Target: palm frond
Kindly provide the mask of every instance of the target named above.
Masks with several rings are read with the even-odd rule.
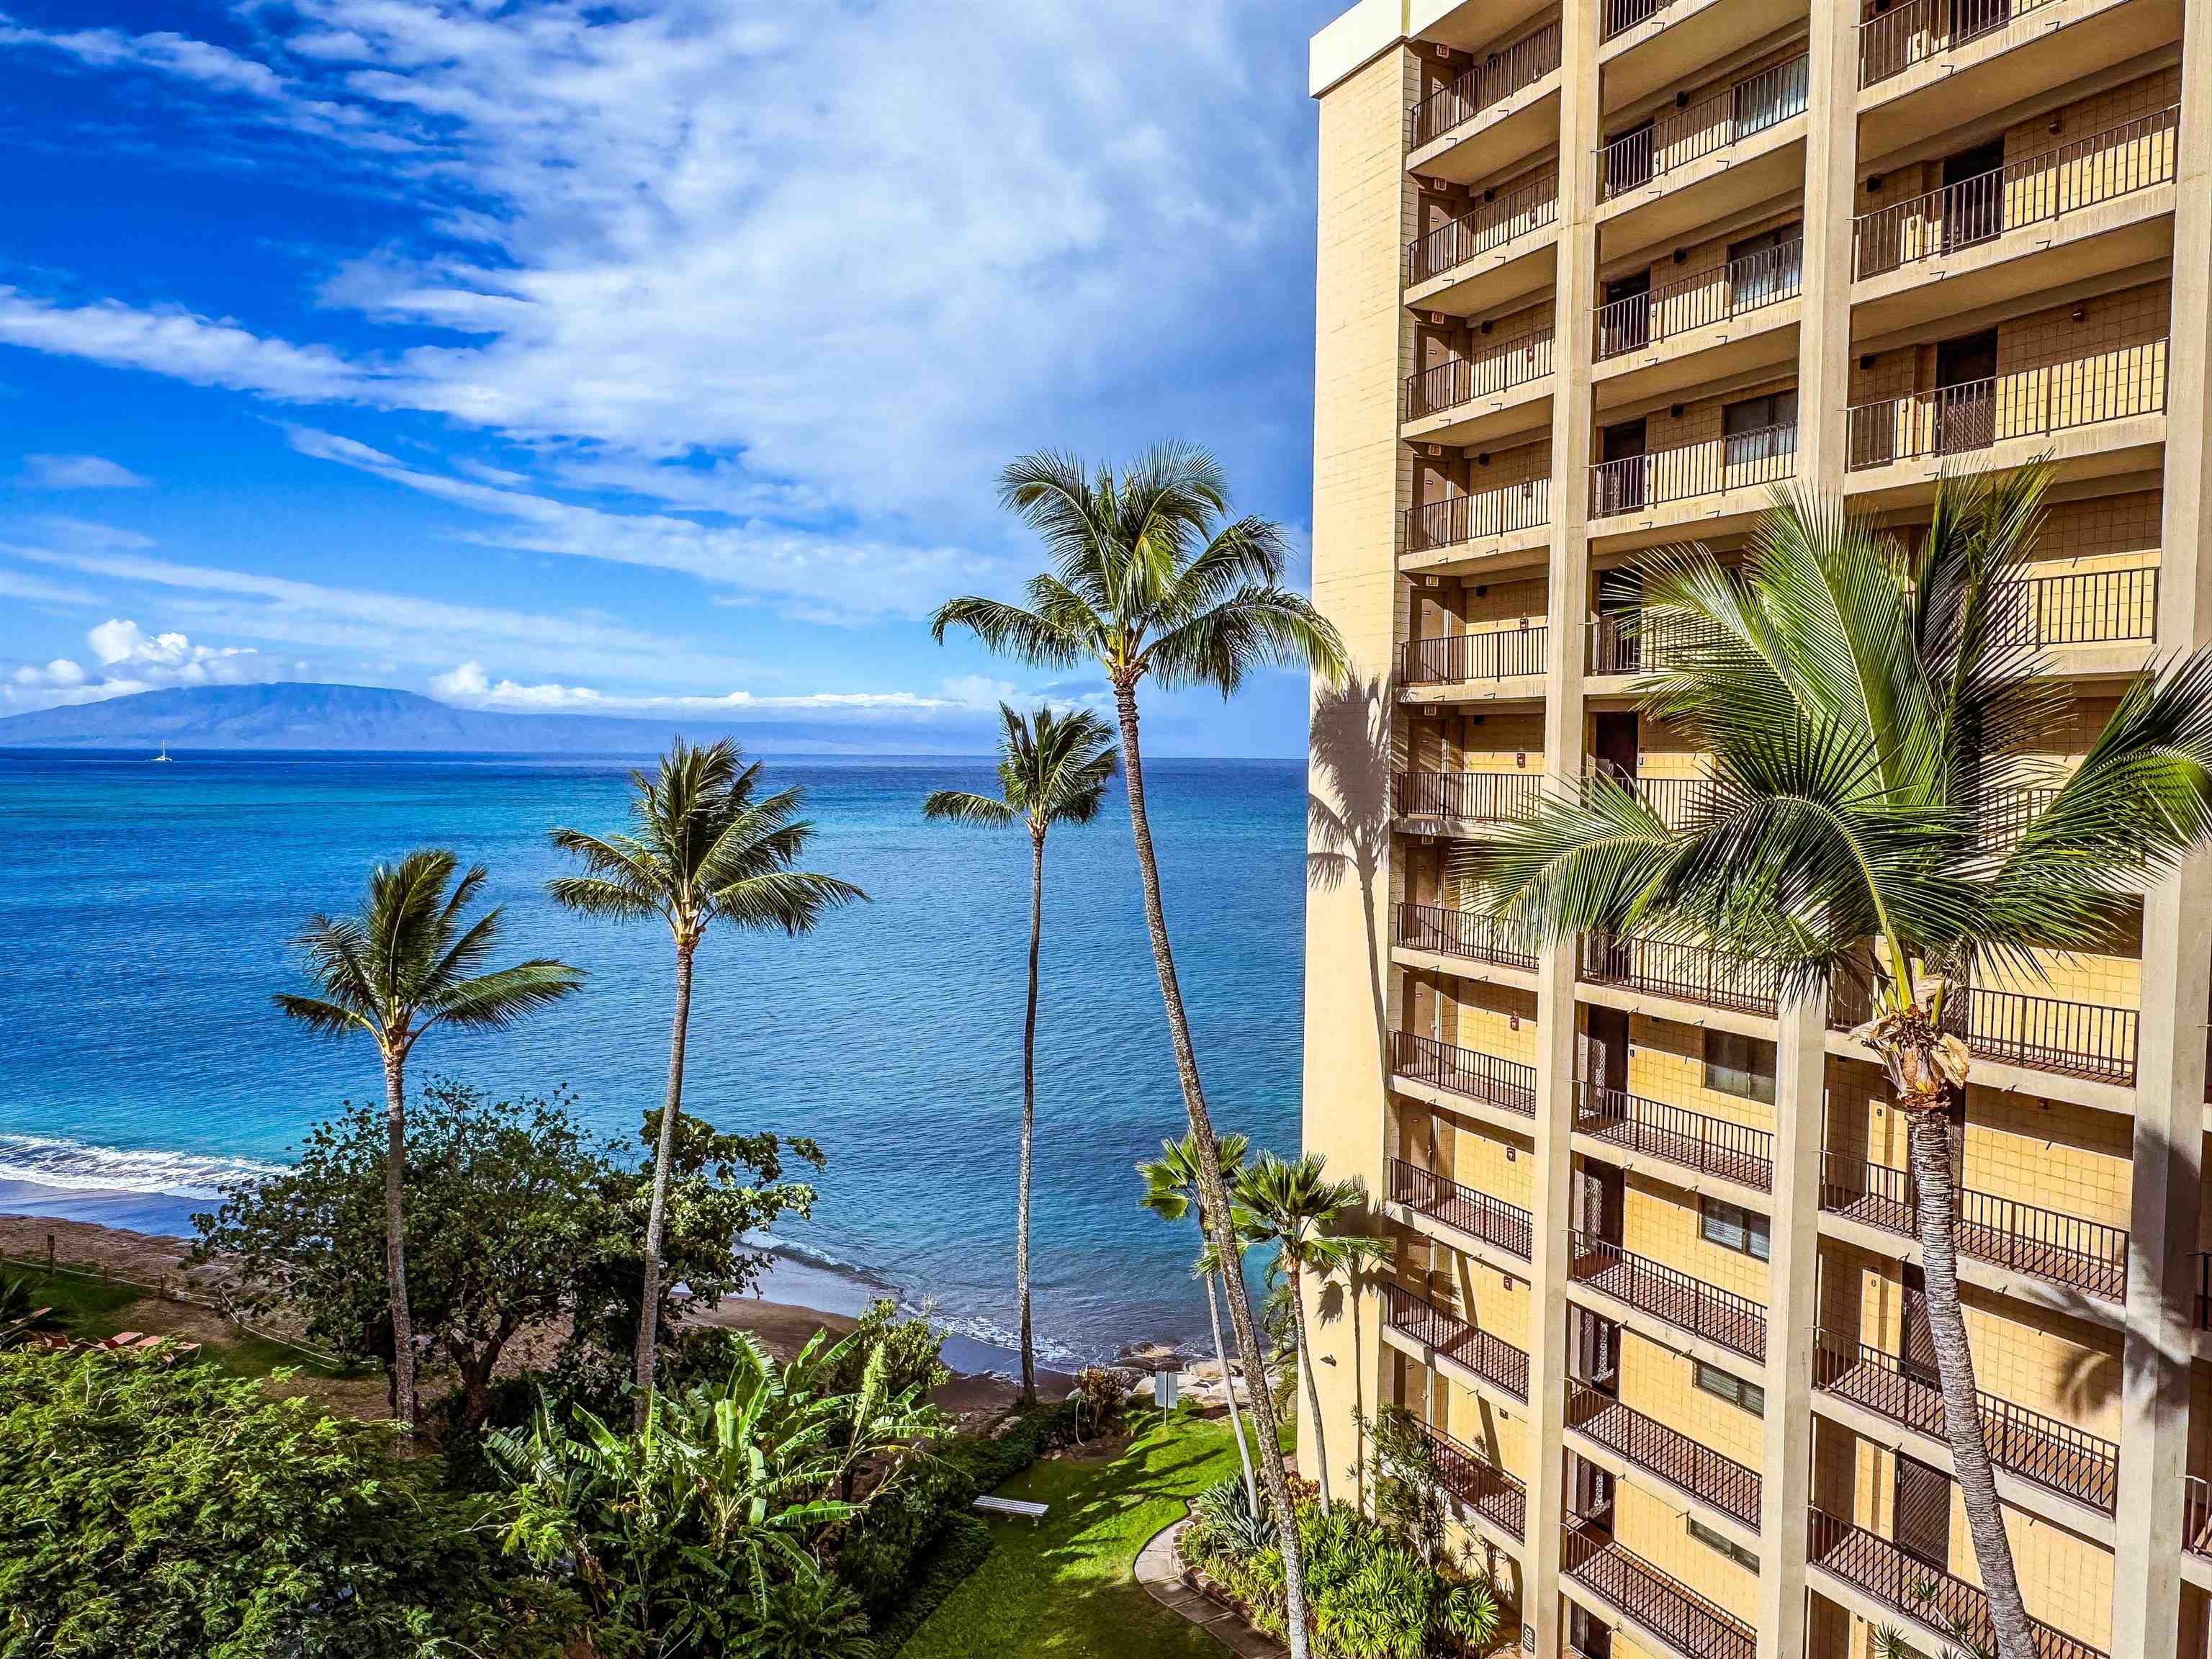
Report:
[[[945,790],[932,792],[923,801],[923,814],[926,819],[972,826],[1003,827],[1020,822],[1021,815],[1002,800],[969,792]]]
[[[1254,667],[1272,664],[1295,664],[1332,683],[1341,680],[1346,667],[1346,648],[1335,626],[1303,596],[1279,586],[1243,588],[1207,610],[1188,618],[1154,641],[1146,655],[1147,665],[1164,686],[1173,689],[1202,686],[1219,690],[1225,698],[1235,691]]]

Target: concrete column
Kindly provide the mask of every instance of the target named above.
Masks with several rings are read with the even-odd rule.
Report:
[[[1563,9],[1559,252],[1555,301],[1555,362],[1560,366],[1553,404],[1548,614],[1553,620],[1546,684],[1545,741],[1548,788],[1561,793],[1578,789],[1584,754],[1584,696],[1589,582],[1586,530],[1594,415],[1589,364],[1592,360],[1596,250],[1595,221],[1600,100],[1598,0],[1568,0]],[[1540,1659],[1556,1659],[1565,1651],[1565,1621],[1559,1587],[1565,1502],[1563,1440],[1568,1340],[1566,1299],[1577,1049],[1576,946],[1571,939],[1545,949],[1539,963],[1540,1032],[1533,1202],[1528,1497],[1523,1556],[1524,1647]]]

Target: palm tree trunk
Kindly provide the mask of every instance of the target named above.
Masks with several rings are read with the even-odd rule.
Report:
[[[677,981],[667,1082],[655,1153],[653,1190],[645,1238],[641,1304],[635,1352],[634,1428],[643,1429],[654,1383],[657,1358],[657,1318],[660,1282],[660,1257],[676,1127],[680,1113],[693,969],[693,945],[679,941],[677,957]]]
[[[1251,1459],[1243,1430],[1241,1418],[1236,1398],[1235,1377],[1230,1370],[1222,1337],[1218,1304],[1215,1286],[1217,1274],[1209,1271],[1205,1276],[1209,1309],[1209,1316],[1218,1361],[1221,1367],[1233,1437],[1236,1439],[1249,1510],[1256,1516],[1261,1513]]]
[[[1925,1291],[1923,1303],[1929,1337],[1936,1352],[1946,1429],[1971,1538],[1996,1638],[1999,1659],[2036,1659],[2037,1653],[1995,1486],[1979,1413],[1972,1354],[1962,1318],[1956,1263],[1954,1179],[1948,1127],[1943,1112],[1905,1108]]]
[[[384,1053],[387,1134],[385,1181],[387,1276],[390,1292],[393,1345],[392,1377],[396,1412],[412,1434],[418,1425],[412,1328],[405,1275],[404,1185],[405,1161],[404,1052],[394,1046]]]
[[[1134,682],[1116,683],[1115,694],[1127,792],[1149,933],[1194,1151],[1202,1220],[1222,1263],[1239,1259],[1217,1140],[1212,1129],[1165,923],[1158,870],[1146,811]],[[1279,1449],[1279,1431],[1272,1400],[1261,1389],[1249,1395],[1263,1477],[1278,1517],[1286,1601],[1285,1631],[1291,1659],[1309,1659],[1305,1590],[1296,1516]],[[1260,1346],[1242,1275],[1229,1275],[1224,1287],[1241,1364],[1248,1377],[1261,1376]]]
[[[1325,1516],[1332,1507],[1331,1483],[1322,1414],[1299,1270],[1292,1264],[1287,1273],[1301,1370],[1304,1376],[1310,1412],[1313,1418],[1321,1510]]]
[[[1032,1329],[1030,1279],[1030,1197],[1036,1090],[1035,1056],[1037,1018],[1045,836],[1041,831],[1033,833],[1033,871],[1030,939],[1029,951],[1027,1003],[1024,1045],[1024,1097],[1018,1162],[1016,1273],[1024,1403],[1033,1406],[1037,1400]]]

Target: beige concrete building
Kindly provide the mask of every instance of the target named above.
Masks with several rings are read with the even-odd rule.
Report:
[[[2212,232],[2212,3],[2122,0],[1360,0],[1312,43],[1321,131],[1314,588],[1352,646],[1358,681],[1316,711],[1304,1132],[1336,1171],[1363,1176],[1396,1257],[1384,1281],[1320,1306],[1318,1376],[1340,1484],[1356,1457],[1356,1414],[1401,1403],[1428,1423],[1455,1491],[1455,1542],[1517,1598],[1522,1645],[1541,1658],[1857,1659],[1885,1625],[1936,1655],[1953,1621],[1984,1619],[1921,1319],[1902,1133],[1878,1073],[1844,1035],[1851,1010],[1790,1001],[1741,963],[1628,938],[1541,951],[1463,908],[1464,852],[1542,790],[1607,766],[1665,810],[1697,790],[1700,757],[1637,712],[1628,691],[1658,643],[1624,630],[1638,550],[1695,536],[1726,555],[1780,480],[1811,485],[1911,527],[1947,457],[2057,459],[2055,512],[2019,605],[2078,694],[2082,743],[2146,659],[2212,639],[2205,530]],[[2194,869],[2153,888],[2107,951],[1972,989],[1962,1271],[1990,1441],[2027,1598],[2050,1659],[2206,1655],[2212,1591],[2212,1333],[2205,1329],[2206,1016],[2212,984],[2212,872]]]

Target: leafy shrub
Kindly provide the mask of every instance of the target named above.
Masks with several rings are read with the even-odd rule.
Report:
[[[768,1589],[766,1611],[754,1627],[740,1634],[730,1645],[730,1659],[875,1659],[878,1650],[857,1595],[848,1588],[820,1571],[806,1571]]]
[[[977,1516],[961,1512],[947,1516],[933,1552],[919,1565],[919,1570],[875,1625],[877,1650],[883,1656],[896,1655],[938,1608],[979,1568],[994,1547],[994,1535],[988,1524]]]
[[[1480,1578],[1454,1581],[1446,1590],[1443,1611],[1443,1624],[1465,1652],[1472,1654],[1486,1651],[1497,1637],[1504,1614],[1491,1584]]]
[[[1206,1489],[1194,1502],[1197,1522],[1211,1546],[1233,1559],[1243,1559],[1277,1546],[1277,1530],[1263,1506],[1256,1511],[1250,1504],[1242,1477],[1230,1476]]]
[[[1107,1432],[1120,1423],[1127,1404],[1130,1384],[1125,1373],[1104,1367],[1087,1367],[1077,1376],[1077,1392],[1082,1402],[1082,1420],[1086,1432]]]

